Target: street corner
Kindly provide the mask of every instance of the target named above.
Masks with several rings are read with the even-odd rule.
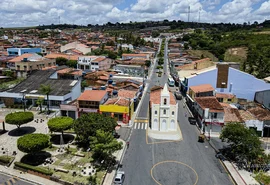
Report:
[[[198,175],[196,171],[190,166],[182,162],[178,161],[173,161],[167,160],[169,161],[162,161],[158,163],[157,163],[151,168],[150,173],[152,178],[158,185],[162,185],[181,184],[192,184],[196,185],[198,182]]]
[[[170,131],[164,132],[151,130],[150,128],[147,129],[146,136],[146,143],[149,144],[158,144],[174,142],[179,142],[183,140],[183,136],[180,128],[178,124],[177,126],[177,130],[175,131]]]

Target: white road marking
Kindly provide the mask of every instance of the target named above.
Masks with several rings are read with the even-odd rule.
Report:
[[[140,124],[142,123],[138,123],[138,125],[137,129],[140,129]]]
[[[137,122],[135,122],[134,128],[135,130],[137,126]]]
[[[147,123],[145,123],[145,129],[147,129]]]

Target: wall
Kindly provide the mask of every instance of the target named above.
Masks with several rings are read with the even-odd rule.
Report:
[[[256,101],[261,104],[265,106],[266,108],[270,109],[270,89],[265,91],[256,92],[255,97],[255,101]]]
[[[218,92],[231,93],[235,94],[237,98],[243,98],[252,101],[254,100],[255,92],[270,89],[270,83],[266,83],[262,80],[258,79],[251,75],[229,67],[228,87],[223,89],[219,88],[216,88],[217,77],[217,69],[202,73],[196,76],[188,78],[188,87],[193,86],[204,84],[211,84],[217,91]],[[230,92],[230,85],[232,82],[232,87]]]
[[[71,100],[74,100],[78,98],[81,94],[81,80],[78,80],[76,84],[73,88],[71,94]]]
[[[19,55],[19,56],[25,53],[41,53],[42,51],[42,49],[40,48],[8,48],[7,51],[9,56]],[[13,52],[17,52],[19,54],[12,54]]]

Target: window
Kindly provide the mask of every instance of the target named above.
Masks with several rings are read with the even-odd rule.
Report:
[[[226,100],[230,102],[231,102],[231,99]]]
[[[223,98],[218,98],[216,99],[220,102],[223,102]]]
[[[174,111],[172,111],[172,115],[174,115]]]
[[[166,114],[166,110],[164,108],[163,112],[164,116]]]
[[[155,111],[155,115],[157,115],[157,111]]]
[[[164,99],[164,105],[168,104],[167,103],[167,99],[165,97]]]
[[[217,113],[214,113],[213,118],[217,118]]]

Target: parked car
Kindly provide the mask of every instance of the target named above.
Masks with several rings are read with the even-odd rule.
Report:
[[[227,159],[226,158],[221,152],[217,152],[215,156],[217,158],[223,161]]]
[[[125,175],[124,171],[117,171],[117,173],[114,179],[114,184],[123,184],[125,176]]]
[[[196,119],[193,117],[188,117],[188,121],[191,123],[189,124],[196,125]]]
[[[181,100],[182,99],[182,95],[178,92],[174,92],[175,97],[177,100]]]

